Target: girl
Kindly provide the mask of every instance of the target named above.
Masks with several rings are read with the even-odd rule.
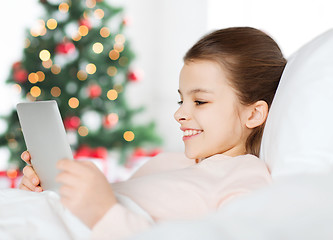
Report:
[[[193,46],[185,55],[179,82],[180,106],[174,116],[182,131],[186,157],[175,154],[164,154],[152,159],[140,169],[127,181],[113,184],[110,186],[103,174],[91,163],[66,160],[59,161],[58,167],[61,171],[56,180],[62,183],[60,194],[62,203],[92,229],[92,236],[96,239],[116,239],[130,236],[151,226],[152,222],[180,219],[192,219],[216,210],[232,199],[245,194],[269,184],[271,180],[266,166],[258,157],[262,134],[267,114],[286,62],[276,42],[262,31],[247,27],[238,27],[219,30],[206,35]],[[30,166],[26,166],[20,188],[32,191],[41,191],[38,177]],[[141,208],[147,215],[135,212],[120,202],[123,196]],[[30,164],[30,155],[25,151],[21,158]]]

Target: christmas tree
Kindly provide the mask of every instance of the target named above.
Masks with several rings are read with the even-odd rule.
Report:
[[[46,17],[37,21],[37,24],[28,31],[22,60],[13,64],[7,83],[13,84],[24,101],[53,100],[57,101],[70,142],[76,156],[83,156],[105,158],[108,150],[119,151],[122,164],[131,152],[140,147],[157,147],[161,141],[157,136],[153,122],[145,124],[136,124],[134,118],[144,108],[132,109],[127,102],[124,94],[127,85],[137,81],[139,77],[137,72],[131,70],[131,65],[134,55],[124,34],[124,30],[127,22],[123,15],[123,9],[119,7],[114,7],[102,0],[40,0],[44,8]],[[1,117],[7,122],[7,130],[0,137],[0,146],[8,146],[11,153],[10,161],[15,161],[22,167],[24,162],[20,160],[20,154],[26,149],[15,108],[9,115]]]

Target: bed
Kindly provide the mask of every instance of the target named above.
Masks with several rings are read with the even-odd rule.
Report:
[[[263,189],[229,203],[222,209],[215,213],[193,221],[181,221],[158,224],[148,231],[133,237],[132,240],[153,240],[174,239],[185,240],[208,239],[212,240],[223,239],[244,240],[279,239],[333,239],[333,175],[332,171],[333,159],[333,28],[314,39],[291,56],[284,72],[270,111],[265,128],[261,148],[260,157],[266,162],[273,177],[273,184]],[[54,193],[45,191],[41,194],[37,194],[10,189],[0,190],[0,236],[1,240],[10,239],[77,239],[81,240],[88,239],[90,231],[77,219],[66,210],[59,202],[58,196]]]

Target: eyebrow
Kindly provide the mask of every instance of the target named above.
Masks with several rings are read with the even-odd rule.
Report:
[[[214,92],[206,89],[202,89],[198,88],[199,89],[195,89],[188,91],[189,96],[190,94],[201,93],[212,93]],[[178,88],[178,92],[181,96],[182,94],[181,92]]]

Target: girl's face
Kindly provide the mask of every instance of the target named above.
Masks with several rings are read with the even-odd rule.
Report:
[[[185,63],[180,73],[179,92],[181,100],[179,108],[174,115],[175,119],[180,123],[182,132],[184,133],[183,139],[185,146],[185,154],[188,158],[195,159],[201,159],[206,158],[215,154],[225,154],[231,156],[235,156],[245,154],[245,145],[246,139],[249,134],[244,122],[245,118],[244,109],[247,108],[240,103],[234,89],[228,83],[225,71],[217,63],[210,61],[194,61],[196,62]]]

